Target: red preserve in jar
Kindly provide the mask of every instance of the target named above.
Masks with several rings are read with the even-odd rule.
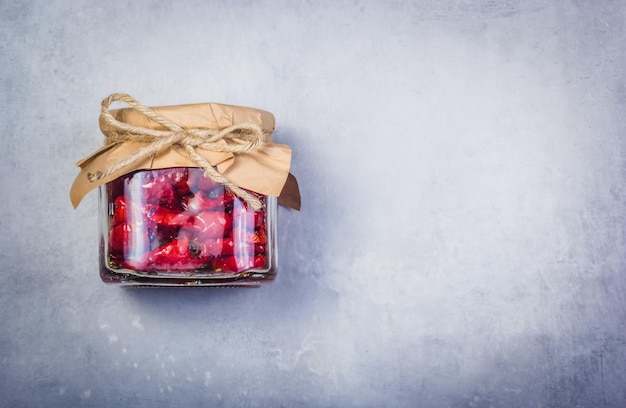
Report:
[[[82,170],[74,183],[70,195],[75,208],[88,191],[97,188],[99,192],[99,252],[100,276],[103,282],[125,286],[256,286],[275,279],[277,267],[277,204],[299,209],[300,198],[296,179],[289,173],[290,149],[286,146],[272,143],[269,137],[274,126],[274,118],[270,113],[249,108],[215,104],[201,104],[154,108],[147,108],[127,95],[114,94],[103,101],[100,123],[106,138],[104,147],[78,163]],[[108,106],[115,101],[122,101],[131,105],[130,109],[109,111]]]
[[[136,171],[118,178],[100,187],[100,275],[105,282],[135,285],[255,285],[275,278],[277,253],[275,241],[276,198],[255,194],[264,206],[257,210],[222,185],[206,177],[202,169],[179,167]]]

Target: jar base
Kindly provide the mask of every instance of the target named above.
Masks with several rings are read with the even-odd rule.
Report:
[[[185,277],[148,277],[129,274],[112,272],[104,266],[100,268],[100,274],[101,280],[105,283],[118,286],[135,287],[241,287],[256,288],[261,286],[274,280],[276,276],[275,272],[261,274],[253,272],[244,272],[226,277],[196,278],[191,276]]]

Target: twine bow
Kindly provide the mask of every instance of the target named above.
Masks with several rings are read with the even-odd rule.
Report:
[[[222,184],[234,194],[241,198],[256,210],[262,208],[263,204],[256,196],[241,188],[215,169],[207,160],[197,153],[196,148],[200,148],[218,152],[225,152],[235,154],[248,152],[258,149],[265,140],[266,136],[258,125],[251,123],[243,123],[234,125],[221,130],[201,129],[186,129],[164,117],[158,114],[153,110],[137,101],[129,95],[116,93],[109,96],[102,101],[101,117],[101,128],[106,137],[106,144],[120,142],[138,142],[147,143],[147,146],[128,157],[113,164],[105,170],[87,174],[89,181],[93,183],[116,172],[129,165],[155,155],[163,148],[177,146],[181,147],[193,162],[203,169],[205,175],[216,182]],[[169,130],[158,130],[135,126],[116,120],[109,111],[109,106],[116,101],[124,102],[133,108]]]

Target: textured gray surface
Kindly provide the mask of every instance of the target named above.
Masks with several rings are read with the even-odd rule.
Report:
[[[305,2],[121,1],[0,2],[0,189],[3,198],[0,207],[0,407],[126,406],[371,407],[626,407],[625,147],[625,4],[621,1],[337,1]],[[126,92],[151,105],[212,101],[253,106],[273,111],[277,118],[276,140],[290,144],[305,203],[300,213],[280,209],[280,277],[269,286],[251,290],[125,290],[101,284],[97,274],[95,193],[73,211],[67,194],[77,170],[73,164],[101,144],[97,121],[100,101],[111,92]]]

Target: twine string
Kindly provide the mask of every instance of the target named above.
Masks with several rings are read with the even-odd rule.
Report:
[[[87,174],[89,182],[95,182],[112,174],[132,164],[153,156],[165,148],[176,146],[182,147],[190,159],[204,172],[205,176],[222,185],[257,210],[263,207],[262,202],[254,195],[243,189],[222,174],[202,156],[197,152],[197,148],[218,152],[225,152],[234,154],[250,152],[258,149],[265,139],[265,135],[258,125],[251,123],[236,124],[221,130],[201,129],[185,129],[178,124],[160,115],[150,108],[140,103],[127,94],[113,94],[102,101],[101,112],[101,128],[105,136],[105,144],[134,141],[148,144],[131,155],[113,164],[105,170]],[[109,111],[109,106],[116,101],[123,102],[169,130],[158,130],[132,125],[116,120]]]

